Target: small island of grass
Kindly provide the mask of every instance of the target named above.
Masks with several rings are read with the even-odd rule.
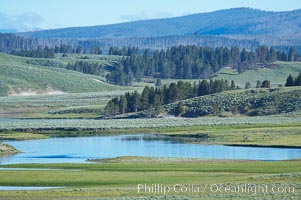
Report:
[[[7,144],[0,143],[0,155],[7,154],[15,154],[21,152],[19,151],[12,146]]]

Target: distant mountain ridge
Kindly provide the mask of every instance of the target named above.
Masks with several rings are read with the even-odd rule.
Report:
[[[88,39],[114,38],[159,37],[169,36],[200,35],[210,35],[228,37],[234,39],[253,39],[263,44],[272,45],[296,45],[296,42],[301,45],[301,10],[288,11],[282,12],[273,12],[247,8],[234,8],[232,9],[223,10],[212,12],[188,15],[179,17],[162,19],[144,20],[107,25],[84,27],[76,27],[57,29],[20,33],[20,35],[31,36],[39,38],[65,38]]]
[[[180,17],[160,19],[143,20],[107,25],[83,27],[75,27],[56,29],[38,31],[28,32],[22,34],[43,38],[100,38],[123,37],[155,37],[175,35],[182,35],[193,34],[202,29],[232,22],[236,19],[240,18],[242,19],[267,16],[273,12],[269,12],[245,8],[238,8],[236,9],[222,10],[209,13],[194,14]]]

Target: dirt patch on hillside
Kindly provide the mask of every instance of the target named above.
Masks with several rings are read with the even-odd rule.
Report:
[[[39,91],[30,89],[23,90],[19,89],[19,88],[15,90],[14,89],[10,89],[12,90],[8,93],[8,96],[27,96],[44,95],[51,95],[64,94],[64,92],[59,90],[55,90],[49,87],[47,89],[43,91]]]
[[[97,79],[91,79],[93,80],[100,83],[104,83],[104,81]]]

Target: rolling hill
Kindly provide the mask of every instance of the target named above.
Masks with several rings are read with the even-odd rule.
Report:
[[[39,38],[80,38],[84,39],[91,38],[97,39],[106,38],[145,38],[171,36],[203,35],[220,36],[237,39],[246,39],[255,40],[263,44],[276,46],[285,45],[301,45],[301,10],[297,10],[284,12],[271,12],[247,8],[234,8],[232,9],[222,10],[208,13],[204,13],[172,18],[136,21],[116,24],[86,27],[76,27],[28,32],[19,34],[25,36],[31,36]]]
[[[0,96],[4,96],[8,95],[13,96],[43,94],[54,94],[71,93],[94,92],[118,90],[124,90],[125,88],[109,84],[103,82],[99,76],[90,75],[68,70],[58,67],[53,67],[38,65],[27,61],[33,60],[33,59],[9,55],[8,54],[0,53]],[[34,59],[35,60],[45,61],[47,59]]]
[[[263,81],[267,79],[271,81],[271,87],[285,86],[284,85],[285,83],[287,78],[290,74],[294,76],[297,76],[301,71],[301,62],[279,62],[279,61],[274,63],[269,67],[260,67],[256,69],[252,70],[248,70],[242,73],[238,73],[238,72],[232,69],[227,68],[223,68],[216,73],[212,78],[212,79],[216,79],[218,80],[222,79],[232,81],[230,80],[234,80],[236,84],[237,85],[241,88],[244,88],[246,82],[250,82],[252,87],[255,87],[256,81],[258,80],[262,82]]]
[[[184,110],[182,116],[189,117],[195,117],[211,115],[218,115],[222,116],[242,114],[251,116],[266,115],[270,115],[300,111],[301,111],[301,87],[294,87],[290,88],[261,89],[236,90],[223,92],[194,98],[181,101],[183,102]],[[178,104],[178,102],[170,104],[164,106],[165,111],[172,114],[175,110]]]

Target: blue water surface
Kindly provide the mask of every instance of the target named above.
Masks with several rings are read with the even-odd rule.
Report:
[[[257,160],[284,160],[301,158],[301,149],[281,148],[238,147],[215,145],[191,144],[191,139],[182,139],[170,137],[154,135],[116,135],[112,136],[75,137],[51,138],[40,140],[14,141],[5,141],[5,143],[12,145],[17,149],[23,152],[12,156],[0,156],[0,164],[31,163],[84,163],[87,159],[104,158],[111,158],[121,156],[141,156],[164,157],[189,158],[222,159],[234,159]]]

